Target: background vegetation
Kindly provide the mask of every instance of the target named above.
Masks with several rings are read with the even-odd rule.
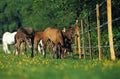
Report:
[[[84,18],[84,32],[88,31],[87,25],[88,15],[90,19],[90,25],[92,30],[91,33],[92,42],[93,50],[92,48],[93,56],[93,60],[89,60],[89,55],[88,55],[86,60],[81,59],[81,60],[78,59],[78,55],[74,54],[74,59],[70,56],[67,57],[67,59],[63,59],[59,60],[49,58],[49,50],[48,52],[48,56],[45,60],[41,54],[31,59],[30,57],[22,56],[13,56],[12,54],[8,55],[5,55],[2,49],[2,47],[0,47],[0,77],[3,79],[7,79],[7,78],[11,79],[15,78],[22,79],[34,79],[32,78],[53,79],[55,78],[60,79],[88,79],[86,78],[95,79],[119,79],[120,77],[119,75],[120,71],[120,60],[116,60],[115,62],[109,61],[111,60],[105,60],[110,58],[109,54],[109,46],[107,29],[107,25],[103,24],[106,23],[107,19],[106,5],[105,0],[0,0],[0,37],[1,39],[3,33],[7,31],[13,32],[14,31],[21,27],[27,27],[29,26],[36,30],[36,31],[43,30],[49,26],[58,28],[59,29],[63,29],[63,27],[68,27],[72,24],[75,24],[75,20],[78,19],[79,21]],[[103,60],[101,61],[98,60],[97,37],[96,22],[96,12],[95,10],[96,4],[100,4],[103,3],[100,7],[100,17],[101,25],[105,25],[101,28],[101,38],[102,52]],[[120,20],[118,20],[113,22],[113,37],[115,49],[116,56],[120,56]],[[120,16],[120,1],[118,0],[112,0],[112,15],[113,19],[119,18]],[[85,52],[88,52],[88,40],[87,33],[85,33]],[[80,28],[80,24],[79,22],[79,26]]]
[[[76,19],[80,19],[86,15],[89,13],[87,12],[92,12],[91,10],[95,9],[95,7],[97,3],[99,4],[105,0],[95,0],[97,1],[89,0],[11,0],[1,0],[0,3],[0,31],[1,29],[0,37],[2,33],[6,31],[13,31],[17,29],[22,26],[25,27],[30,26],[34,28],[36,30],[42,30],[49,26],[58,27],[56,28],[62,29],[63,27],[67,27],[71,25],[72,24],[74,24]],[[114,18],[119,16],[120,6],[119,8],[120,2],[119,0],[114,0],[112,1],[113,5],[113,16]],[[101,13],[101,14],[105,14],[105,10],[104,9]],[[106,8],[107,7],[103,7],[102,9]],[[106,17],[106,15],[102,16],[105,17]],[[96,19],[95,17],[94,20]],[[96,22],[95,20],[94,22]]]
[[[36,31],[43,30],[48,27],[55,27],[59,29],[63,29],[63,27],[68,27],[72,24],[75,24],[75,20],[78,19],[79,21],[82,19],[84,19],[84,31],[88,31],[87,26],[87,18],[89,15],[91,28],[93,30],[91,33],[92,42],[92,46],[95,47],[97,46],[97,30],[94,29],[97,27],[96,22],[96,14],[95,8],[97,3],[98,4],[100,5],[100,17],[101,25],[107,22],[107,16],[106,1],[104,0],[0,0],[0,38],[1,38],[3,33],[7,31],[8,31],[12,32],[17,30],[20,27],[27,27],[29,26],[36,30]],[[120,44],[120,19],[114,22],[113,23],[113,29],[114,45],[116,45],[115,50],[117,54],[119,53],[120,49],[119,50]],[[105,26],[101,28],[101,35],[102,33],[101,42],[103,47],[108,46],[102,51],[106,54],[108,54],[106,50],[109,46],[108,39],[107,25],[105,25]],[[112,0],[112,15],[113,19],[120,17],[120,1],[118,0]],[[87,32],[85,35],[85,46],[88,46],[88,41]],[[95,51],[99,51],[96,49],[94,49],[93,53],[98,53]],[[80,27],[80,22],[79,25]],[[102,7],[101,5],[102,3]],[[87,49],[86,51],[88,51]]]

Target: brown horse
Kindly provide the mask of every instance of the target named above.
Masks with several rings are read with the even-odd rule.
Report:
[[[38,49],[40,53],[40,50],[44,56],[43,42],[42,44],[43,36],[43,32],[41,31],[37,31],[39,32],[35,32],[34,37],[34,42],[35,54],[38,54]]]
[[[67,52],[73,52],[72,45],[73,41],[73,37],[76,36],[75,28],[74,27],[70,27],[68,28],[64,31],[62,31],[62,33],[64,44],[64,48],[62,48],[63,56],[64,57],[66,57]]]
[[[24,44],[29,46],[29,49],[30,47],[32,51],[31,56],[32,58],[33,56],[33,45],[34,41],[33,43],[34,36],[34,32],[32,28],[31,27],[23,28],[22,27],[18,29],[16,34],[15,37],[15,50],[19,51],[18,52],[19,55],[20,53],[20,47],[23,42],[24,42],[26,43]]]
[[[60,55],[61,57],[60,53],[61,55],[60,50],[61,48],[64,44],[63,40],[62,33],[60,30],[50,27],[48,27],[48,28],[44,30],[43,35],[44,49],[45,51],[47,43],[49,43],[51,52],[50,54],[51,58],[53,58],[56,51],[57,58],[61,58]],[[46,56],[46,51],[44,56],[45,58]],[[57,53],[57,51],[58,51],[58,52]]]

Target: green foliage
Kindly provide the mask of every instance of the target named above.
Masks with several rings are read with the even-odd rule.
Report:
[[[11,32],[17,30],[19,27],[24,26],[22,27],[27,27],[29,26],[36,30],[36,31],[43,30],[48,27],[55,27],[61,30],[64,27],[68,27],[72,24],[75,24],[75,20],[78,19],[79,21],[82,19],[84,19],[84,30],[85,32],[88,31],[88,27],[87,29],[88,23],[88,15],[90,19],[90,25],[92,30],[91,33],[91,37],[92,43],[94,47],[97,46],[97,33],[96,26],[97,28],[96,21],[96,11],[95,9],[97,4],[101,5],[99,4],[103,3],[101,7],[100,5],[100,21],[101,25],[106,22],[107,22],[107,16],[106,5],[106,1],[104,0],[95,0],[97,1],[91,0],[0,0],[0,37],[2,37],[2,35],[5,31],[9,31]],[[120,38],[120,20],[113,22],[113,33],[115,44],[119,45],[120,43],[119,36]],[[119,15],[120,11],[119,4],[120,6],[120,1],[118,0],[112,0],[112,15],[113,19],[120,17]],[[109,45],[108,42],[107,30],[107,25],[101,28],[101,42],[103,46],[105,45]],[[86,32],[85,35],[85,41],[86,45],[84,46],[88,46],[88,36]],[[96,49],[92,50],[96,52],[93,53],[98,53],[95,51],[99,51]],[[117,49],[117,52],[119,52],[119,49]],[[79,24],[80,26],[80,23]]]

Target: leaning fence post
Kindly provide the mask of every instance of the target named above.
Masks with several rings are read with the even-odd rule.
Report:
[[[86,59],[86,55],[85,51],[84,47],[85,49],[84,44],[84,28],[83,23],[83,19],[81,20],[81,24],[82,36],[82,52],[84,55],[84,59]]]
[[[103,59],[102,58],[101,47],[101,43],[100,42],[101,38],[99,37],[101,37],[100,30],[100,19],[99,10],[99,6],[100,5],[96,4],[96,13],[97,23],[97,27],[98,31],[97,29],[98,33],[98,46],[99,56],[99,60]]]
[[[116,59],[113,45],[113,41],[112,28],[112,15],[111,11],[112,13],[111,9],[112,11],[111,6],[111,0],[107,0],[107,12],[108,26],[108,35],[110,48],[111,60],[115,61]]]

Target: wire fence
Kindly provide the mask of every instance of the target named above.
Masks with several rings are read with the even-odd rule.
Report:
[[[98,19],[100,19],[100,31],[101,37],[99,38],[101,38],[100,42],[101,44],[99,47],[98,43],[98,37],[97,33],[98,29],[96,18],[97,18],[96,15],[97,14],[96,11],[97,9],[96,8],[90,11],[89,10],[89,14],[84,16],[81,20],[85,21],[84,22],[82,26],[84,27],[81,27],[80,28],[80,38],[81,36],[80,42],[81,40],[81,44],[80,48],[82,53],[84,53],[89,52],[90,47],[91,49],[93,54],[99,55],[98,54],[99,51],[98,47],[102,48],[101,49],[103,59],[105,57],[106,57],[107,54],[109,56],[110,54],[110,50],[107,49],[110,49],[109,41],[108,36],[108,27],[107,12],[106,5],[107,7],[107,2],[106,0],[104,1],[97,5],[99,5],[99,13],[100,11]],[[120,28],[117,29],[118,31],[116,32],[116,27],[120,27],[120,16],[118,15],[115,19],[114,17],[112,21],[113,29],[112,27],[113,33],[113,37],[115,52],[116,56],[119,55],[120,55],[120,43],[119,38],[120,40],[120,33],[119,35],[120,29]],[[90,37],[91,44],[91,48],[89,45],[89,39],[88,34],[89,32],[91,36],[90,35],[91,39]],[[118,14],[120,11],[119,10],[115,10]],[[87,26],[89,25],[90,27],[88,28]],[[115,5],[111,7],[117,6]],[[83,30],[81,30],[83,28],[85,29]],[[118,13],[117,11],[118,11],[119,11]],[[109,58],[111,57],[107,57]],[[84,49],[84,52],[83,51]]]

